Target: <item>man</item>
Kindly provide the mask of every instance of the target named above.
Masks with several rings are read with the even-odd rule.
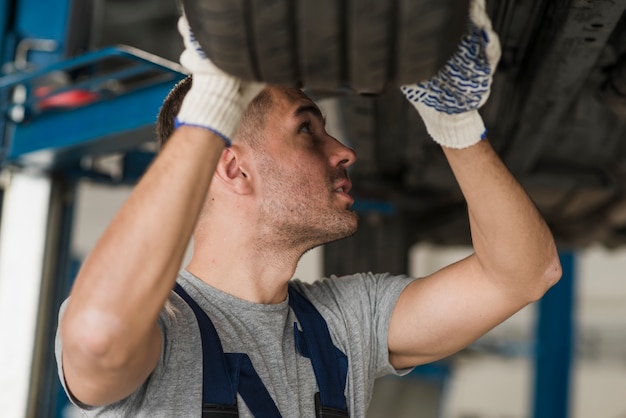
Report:
[[[560,277],[560,267],[552,236],[532,203],[484,138],[485,129],[477,110],[487,98],[500,47],[485,12],[483,0],[472,2],[470,29],[453,60],[431,81],[403,87],[403,92],[420,113],[433,139],[440,143],[467,201],[475,253],[421,280],[373,273],[321,280],[311,285],[289,283],[301,254],[315,246],[351,235],[357,228],[357,216],[349,210],[352,203],[347,168],[355,162],[355,152],[325,133],[323,117],[314,102],[300,91],[247,83],[218,71],[202,53],[182,17],[179,26],[187,47],[180,60],[193,74],[193,83],[177,114],[177,129],[84,263],[61,316],[57,345],[60,377],[74,402],[93,416],[201,416],[234,407],[241,416],[365,416],[374,379],[383,374],[404,372],[409,368],[445,357],[463,348],[527,304],[540,298]],[[190,263],[178,274],[186,246],[193,231],[194,253]],[[236,396],[236,405],[212,405],[211,395]],[[321,333],[310,332],[308,315],[321,315]],[[206,391],[215,376],[225,370],[226,382]],[[318,366],[329,349],[334,357],[326,366]],[[209,347],[218,347],[217,354],[207,355]],[[310,301],[313,312],[302,310]]]

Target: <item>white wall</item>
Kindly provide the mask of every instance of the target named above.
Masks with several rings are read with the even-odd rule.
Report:
[[[35,346],[36,330],[44,260],[46,230],[51,189],[51,184],[49,178],[23,173],[15,173],[5,194],[2,206],[2,228],[0,232],[0,417],[19,417],[26,416],[33,354]]]

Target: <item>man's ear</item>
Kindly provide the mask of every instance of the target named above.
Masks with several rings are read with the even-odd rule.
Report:
[[[235,145],[224,149],[222,153],[216,169],[215,175],[221,182],[234,191],[239,194],[248,194],[252,192],[252,182],[249,174],[246,169],[242,166],[241,150]]]

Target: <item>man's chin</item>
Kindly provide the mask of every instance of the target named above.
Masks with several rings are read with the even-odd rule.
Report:
[[[353,236],[357,231],[359,226],[359,222],[360,220],[356,212],[352,211],[351,211],[353,222],[353,224],[345,238]]]
[[[349,213],[349,218],[347,215],[346,219],[341,228],[339,228],[335,231],[336,235],[330,238],[329,242],[332,242],[351,237],[351,236],[355,235],[358,229],[359,219],[358,215],[355,212],[351,211]]]

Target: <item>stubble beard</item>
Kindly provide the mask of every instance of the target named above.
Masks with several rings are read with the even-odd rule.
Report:
[[[295,250],[303,253],[315,247],[351,236],[356,233],[358,225],[358,215],[347,208],[341,208],[336,205],[335,197],[331,191],[333,179],[328,180],[328,195],[325,199],[326,204],[319,206],[318,196],[306,196],[303,191],[315,189],[312,181],[305,178],[295,184],[282,181],[275,169],[271,167],[263,174],[267,184],[268,196],[273,197],[264,201],[261,207],[260,220],[262,224],[265,245],[272,245],[282,247],[287,250]]]
[[[277,201],[272,202],[266,202],[261,218],[266,229],[267,241],[273,241],[274,245],[288,249],[298,249],[303,252],[307,251],[315,247],[351,236],[356,232],[358,224],[358,217],[355,212],[333,208],[326,210],[320,210],[310,207],[304,207],[305,203],[301,203],[289,207]]]

